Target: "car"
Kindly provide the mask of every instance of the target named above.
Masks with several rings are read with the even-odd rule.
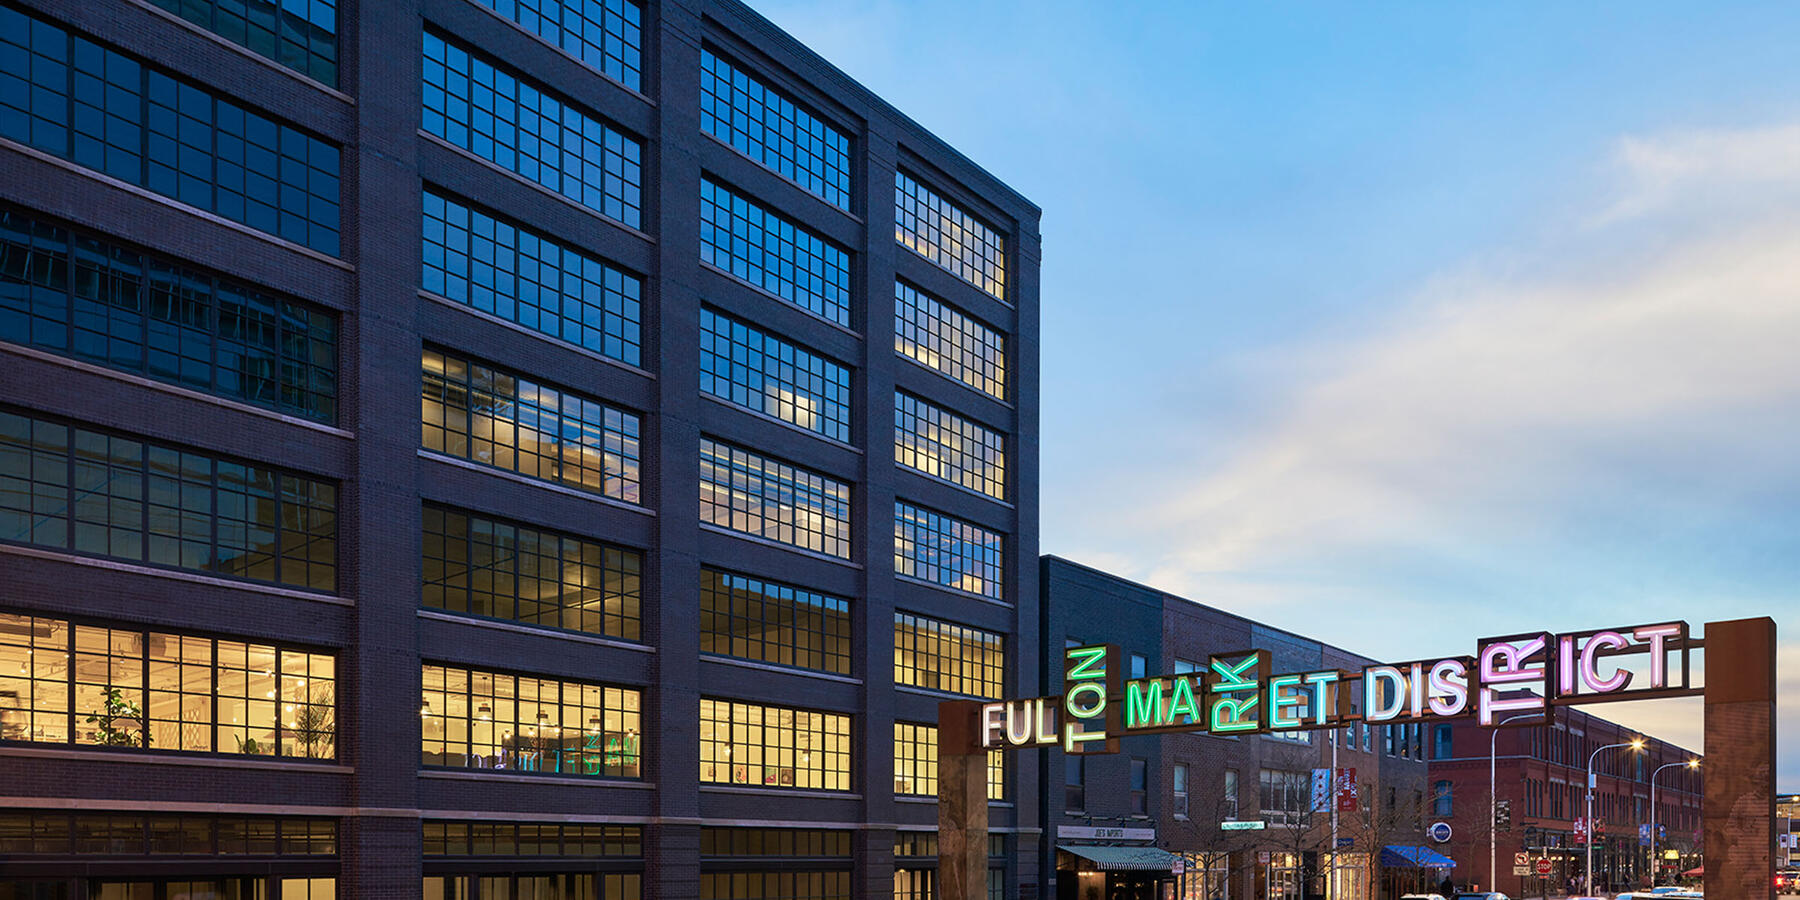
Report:
[[[1413,893],[1403,895],[1399,900],[1447,900],[1443,895],[1435,893]]]
[[[1450,900],[1510,900],[1506,894],[1499,892],[1457,892]]]

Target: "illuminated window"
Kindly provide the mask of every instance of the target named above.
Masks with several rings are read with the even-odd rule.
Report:
[[[849,675],[850,671],[850,639],[849,601],[766,580],[703,568],[700,587],[700,652]]]
[[[896,280],[896,352],[952,379],[1003,401],[1006,395],[1005,336],[934,297],[902,281]]]
[[[1005,498],[1005,452],[1003,435],[908,394],[896,392],[895,397],[895,462],[901,465],[999,499]]]
[[[932,725],[896,722],[894,726],[894,748],[895,794],[936,797],[939,793],[938,770],[938,728]],[[991,750],[987,755],[987,796],[989,800],[1003,800],[1005,784],[1003,750]]]
[[[896,239],[902,245],[996,298],[1005,300],[1005,259],[1004,236],[921,184],[906,172],[896,171]]]
[[[897,500],[895,506],[895,573],[992,599],[1001,599],[1002,535],[950,516]]]
[[[0,411],[0,540],[326,592],[336,590],[336,486],[258,464],[240,463],[48,420]]]
[[[814,232],[705,177],[701,184],[700,260],[754,286],[839,325],[849,325],[849,254]]]
[[[228,753],[321,759],[335,757],[335,656],[278,646],[137,629],[81,624],[53,618],[0,614],[0,740],[86,744],[157,750]]]
[[[518,23],[545,40],[635,91],[641,90],[642,50],[642,11],[638,4],[627,0],[478,0],[483,4]]]
[[[339,148],[279,121],[250,110],[204,88],[9,7],[0,7],[0,51],[9,61],[0,68],[0,135],[201,209],[331,255],[339,254]]]
[[[639,639],[641,626],[641,553],[580,538],[429,505],[423,508],[423,579],[421,602],[426,607],[631,640]]]
[[[251,51],[329,86],[337,86],[338,77],[337,4],[336,0],[191,0],[150,0],[156,5]]]
[[[423,695],[420,709],[422,764],[428,766],[634,778],[640,777],[642,748],[641,693],[635,689],[427,664],[422,667]]]
[[[428,190],[424,194],[422,287],[427,291],[529,329],[634,366],[640,363],[642,280],[548,236]]]
[[[846,791],[851,788],[849,717],[845,715],[704,698],[700,699],[701,782],[821,790]]]
[[[423,448],[633,503],[640,503],[640,417],[577,393],[539,383],[513,373],[426,348],[422,358],[422,444]]]
[[[706,132],[841,209],[850,209],[850,140],[780,91],[769,87],[744,70],[703,47],[701,58],[701,128]]]
[[[850,555],[850,486],[817,473],[704,437],[701,446],[701,522],[816,552],[847,559]]]
[[[146,254],[9,209],[0,214],[0,338],[257,406],[328,423],[337,419],[337,317],[330,312],[221,278],[158,255]]]
[[[1005,664],[1003,638],[1000,634],[897,611],[894,618],[895,684],[929,689],[989,699],[1002,698]]]
[[[844,366],[734,318],[703,307],[701,314],[700,384],[702,392],[798,426],[841,442],[850,442],[850,373]]]
[[[458,43],[427,30],[424,35],[423,98],[423,130],[627,226],[639,227],[641,214],[641,145],[614,127]]]

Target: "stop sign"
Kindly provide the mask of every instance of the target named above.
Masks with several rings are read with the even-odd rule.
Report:
[[[1534,869],[1537,876],[1547,876],[1551,874],[1552,868],[1552,863],[1550,859],[1546,858],[1540,858],[1535,861]]]

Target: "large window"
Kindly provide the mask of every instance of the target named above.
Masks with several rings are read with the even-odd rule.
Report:
[[[763,579],[703,567],[700,586],[700,652],[848,675],[850,671],[850,601]]]
[[[424,870],[421,895],[429,900],[468,900],[472,898],[579,898],[583,900],[639,900],[642,896],[642,830],[641,826],[490,821],[425,820],[422,827]],[[507,860],[516,861],[518,871],[508,871]]]
[[[165,814],[161,813],[11,809],[0,813],[0,855],[11,857],[119,856],[262,857],[330,857],[338,854],[338,824],[336,819],[262,816],[240,816],[199,813]]]
[[[637,857],[643,854],[642,827],[632,825],[578,824],[445,820],[424,820],[422,824],[422,855],[429,858],[481,856],[570,857]]]
[[[895,506],[895,572],[899,574],[993,599],[1001,599],[1002,535],[947,515],[897,500]]]
[[[328,254],[339,254],[340,149],[286,124],[250,110],[194,84],[7,6],[0,9],[0,135],[163,195]]]
[[[292,647],[129,628],[117,628],[22,614],[0,614],[0,739],[6,740],[321,759],[335,757],[335,656]]]
[[[954,380],[999,399],[1006,398],[1006,376],[1005,336],[953,307],[903,281],[895,281],[896,316],[895,325],[896,352]]]
[[[1171,805],[1172,813],[1175,817],[1186,819],[1189,814],[1188,767],[1183,764],[1174,764],[1171,770]]]
[[[1065,811],[1081,812],[1086,810],[1085,797],[1085,757],[1078,753],[1069,753],[1064,755],[1065,765],[1065,792],[1064,803]]]
[[[700,701],[701,782],[784,788],[848,791],[851,784],[849,716],[782,707],[704,698]]]
[[[896,171],[896,237],[899,243],[996,298],[1005,300],[1005,256],[1003,235],[943,198],[906,173]]]
[[[642,558],[638,552],[546,530],[490,519],[428,504],[423,508],[423,570],[421,602],[426,607],[633,640],[641,636]]]
[[[12,210],[0,209],[0,339],[50,350],[73,358],[329,424],[336,420],[338,318],[328,311],[225,279],[161,256],[143,253]]]
[[[1133,757],[1130,761],[1129,809],[1131,814],[1139,816],[1147,815],[1148,775],[1148,767],[1147,760]]]
[[[1433,783],[1433,808],[1432,815],[1437,816],[1450,816],[1452,812],[1453,791],[1451,781],[1441,780]]]
[[[637,689],[426,664],[422,668],[423,697],[420,709],[422,765],[429,766],[634,778],[640,777],[642,752],[641,695]]]
[[[633,0],[479,0],[501,15],[512,19],[530,31],[635,91],[641,90],[642,54],[642,9]]]
[[[422,442],[423,448],[633,503],[640,503],[641,423],[637,415],[574,392],[539,383],[513,373],[427,348],[422,354]]]
[[[624,133],[483,56],[428,30],[424,35],[423,98],[423,130],[627,226],[638,228],[641,217],[641,145]]]
[[[1226,769],[1223,773],[1222,802],[1224,807],[1222,813],[1226,819],[1235,820],[1239,814],[1239,772],[1234,769]]]
[[[701,128],[706,132],[841,209],[850,209],[850,142],[846,136],[779,91],[769,87],[750,73],[703,47],[701,59]]]
[[[849,325],[850,294],[848,253],[815,233],[708,178],[701,179],[700,254],[702,261],[839,325]]]
[[[1433,728],[1433,759],[1444,760],[1453,758],[1453,735],[1452,726],[1448,724],[1435,724]]]
[[[850,442],[850,369],[740,320],[703,308],[701,312],[700,384],[702,392],[766,414],[841,442]]]
[[[1309,805],[1310,785],[1309,772],[1264,769],[1259,771],[1260,791],[1260,807],[1262,816],[1272,824],[1298,825],[1302,820]]]
[[[901,465],[998,499],[1005,499],[1005,443],[1003,435],[906,393],[896,392],[895,397],[895,461]]]
[[[427,189],[423,198],[423,261],[422,284],[425,290],[510,322],[633,366],[640,364],[642,279],[544,235]]]
[[[894,618],[894,684],[998,700],[1003,694],[1005,661],[1003,637],[999,634],[897,611]]]
[[[894,748],[895,794],[902,795],[937,797],[939,792],[938,769],[938,728],[934,725],[896,722],[894,726]],[[987,799],[1003,801],[1005,784],[1004,767],[1004,750],[989,750],[986,761],[987,777]]]
[[[701,522],[844,559],[850,558],[850,485],[814,472],[704,437],[701,442],[700,492]]]
[[[335,87],[338,80],[337,1],[330,0],[151,0],[154,4],[267,58],[326,85]]]
[[[239,462],[0,410],[0,540],[328,592],[335,590],[337,536],[335,485],[261,465]]]
[[[734,828],[707,827],[701,829],[702,874],[699,896],[704,900],[851,900],[851,834],[840,830]]]

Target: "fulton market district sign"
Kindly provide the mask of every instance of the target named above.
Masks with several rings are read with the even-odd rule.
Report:
[[[1485,727],[1507,718],[1521,724],[1547,722],[1552,706],[1703,695],[1706,744],[1704,842],[1707,893],[1717,897],[1772,897],[1775,624],[1770,618],[1709,623],[1702,638],[1693,635],[1685,621],[1559,634],[1535,632],[1478,640],[1473,655],[1367,666],[1357,672],[1334,669],[1274,673],[1269,652],[1258,648],[1210,655],[1203,671],[1125,680],[1119,648],[1111,644],[1066,648],[1063,695],[991,702],[951,701],[940,706],[940,880],[946,900],[985,896],[987,751],[1058,746],[1068,753],[1117,753],[1120,737],[1180,732],[1234,735],[1338,728],[1349,724],[1472,718]],[[1704,687],[1697,686],[1690,655],[1704,648]]]

